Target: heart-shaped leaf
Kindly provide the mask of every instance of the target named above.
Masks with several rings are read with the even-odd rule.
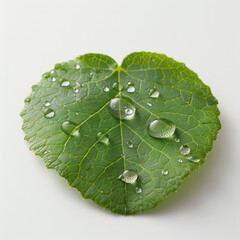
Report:
[[[189,173],[203,163],[207,152],[211,150],[213,142],[220,127],[218,116],[217,100],[213,96],[209,87],[204,84],[195,73],[190,70],[183,64],[161,54],[142,52],[129,54],[120,66],[110,57],[99,54],[87,54],[70,61],[60,64],[56,64],[53,70],[44,74],[40,82],[32,87],[32,92],[25,102],[25,107],[21,114],[23,121],[23,129],[31,149],[44,160],[47,167],[54,169],[69,182],[70,186],[77,188],[84,198],[90,198],[97,204],[118,214],[135,214],[153,208],[171,192],[176,190],[179,185]]]

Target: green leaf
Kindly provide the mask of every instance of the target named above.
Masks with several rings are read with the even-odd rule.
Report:
[[[176,190],[184,178],[203,163],[207,152],[209,152],[220,128],[219,113],[216,100],[208,87],[199,79],[197,75],[184,65],[162,54],[143,52],[138,52],[128,55],[120,66],[111,58],[105,55],[97,54],[87,54],[70,61],[55,65],[54,69],[44,74],[41,81],[32,87],[32,91],[25,101],[25,107],[21,114],[23,121],[23,129],[31,150],[43,159],[47,167],[55,169],[63,177],[68,181],[69,185],[78,189],[84,198],[90,198],[97,204],[115,213],[124,214],[135,214],[153,208],[171,192]]]

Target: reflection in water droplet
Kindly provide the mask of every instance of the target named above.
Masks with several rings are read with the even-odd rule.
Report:
[[[105,92],[109,92],[110,89],[108,87],[104,87],[103,90]]]
[[[99,132],[97,135],[97,140],[98,138],[99,142],[104,144],[107,145],[109,144],[109,136],[106,134],[101,133],[103,132]]]
[[[161,172],[163,176],[164,174],[164,176],[168,175],[169,171],[168,170],[164,170],[164,168]]]
[[[127,147],[129,148],[133,148],[134,145],[133,144],[130,140],[128,143],[127,141]]]
[[[155,89],[151,89],[149,93],[151,98],[158,98],[160,94],[159,91],[158,91]]]
[[[180,139],[176,138],[175,137],[175,142],[180,142]]]
[[[30,103],[31,102],[31,98],[27,97],[28,98],[25,98],[24,102],[26,103]]]
[[[61,125],[63,132],[64,132],[68,135],[74,136],[78,136],[79,135],[79,131],[76,129],[77,125],[73,122],[69,121],[65,121],[64,123],[63,121],[62,127]]]
[[[55,112],[51,109],[47,109],[44,113],[45,118],[53,118],[55,116]]]
[[[189,154],[191,152],[190,148],[186,145],[182,145],[179,150],[180,152],[180,154],[185,155]]]
[[[151,107],[152,105],[152,103],[147,102],[147,105]]]
[[[115,98],[110,101],[109,108],[110,112],[115,118],[123,120],[131,120],[134,118],[136,109],[134,105],[128,100],[124,98]]]
[[[137,192],[135,193],[139,193],[137,194],[142,193],[142,188],[138,187],[136,187],[135,191]]]
[[[66,80],[64,80],[61,82],[61,86],[66,87],[70,86],[70,82]]]
[[[170,138],[174,133],[176,129],[176,128],[175,124],[171,121],[167,119],[161,118],[163,119],[158,119],[151,121],[148,127],[148,131],[149,135],[155,138]]]
[[[120,179],[124,182],[126,183],[133,184],[137,181],[138,175],[135,171],[131,170],[126,170],[119,176],[119,180]]]
[[[46,101],[44,104],[45,107],[48,107],[52,104],[48,101]]]

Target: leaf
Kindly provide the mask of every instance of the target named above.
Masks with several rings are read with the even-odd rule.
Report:
[[[110,57],[99,54],[87,54],[79,57],[74,60],[55,65],[54,69],[44,74],[40,82],[32,87],[32,92],[25,102],[25,107],[21,114],[23,121],[23,129],[26,134],[25,138],[34,152],[43,159],[47,167],[54,169],[73,187],[78,189],[84,198],[90,198],[97,204],[116,213],[129,215],[138,213],[153,208],[171,192],[176,190],[184,178],[203,163],[207,152],[211,150],[213,142],[220,127],[218,116],[217,100],[213,96],[209,87],[204,84],[195,73],[190,70],[183,64],[161,54],[145,52],[137,52],[128,55],[120,66]]]

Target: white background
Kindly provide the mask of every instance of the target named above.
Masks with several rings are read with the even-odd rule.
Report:
[[[210,239],[224,240],[228,239],[235,240],[240,239],[240,160],[239,156],[240,96],[240,0],[135,0],[23,0],[0,0],[0,128],[0,240],[31,240],[112,239],[116,240],[129,239],[162,239],[195,240]],[[54,172],[45,168],[42,162],[29,151],[27,145],[24,141],[19,114],[23,106],[23,100],[29,94],[31,85],[38,82],[42,73],[52,68],[55,63],[64,61],[89,52],[109,54],[120,63],[124,56],[132,52],[142,50],[163,53],[185,63],[198,74],[205,83],[210,86],[219,103],[221,114],[222,129],[214,146],[214,150],[208,155],[206,164],[187,178],[177,192],[171,195],[154,210],[140,215],[126,217],[112,214],[103,210],[86,200],[82,199],[79,193],[68,187],[67,183]]]

